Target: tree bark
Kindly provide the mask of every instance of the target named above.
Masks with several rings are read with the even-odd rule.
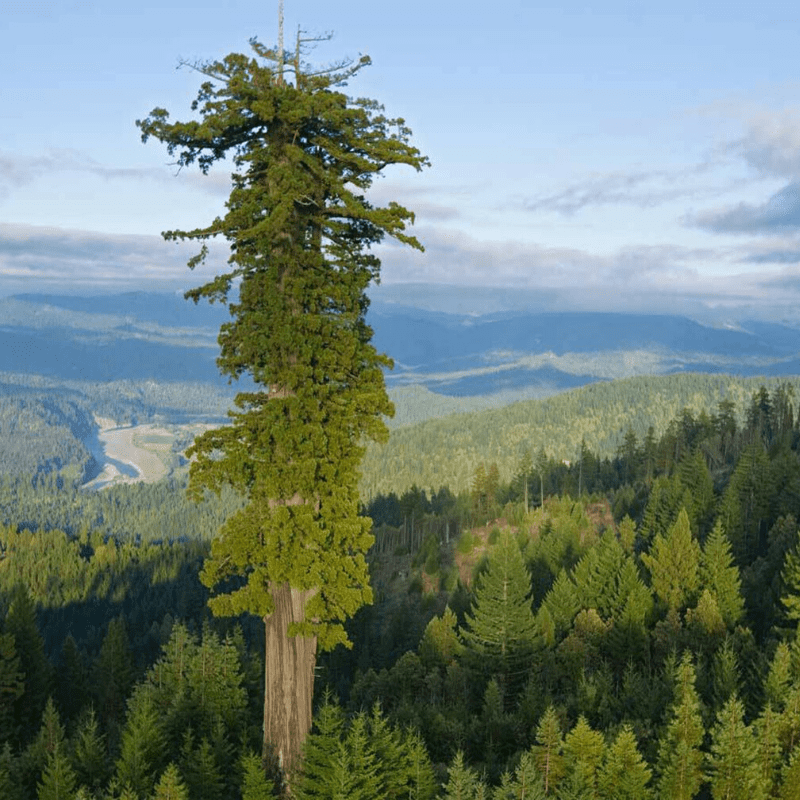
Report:
[[[275,611],[265,618],[265,645],[264,756],[273,755],[284,780],[297,763],[305,740],[311,728],[314,673],[317,644],[316,637],[291,637],[286,633],[290,623],[304,621],[305,605],[314,592],[297,590],[285,583],[272,589],[275,604]]]

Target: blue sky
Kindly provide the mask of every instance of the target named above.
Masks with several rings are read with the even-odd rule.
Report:
[[[415,233],[427,247],[422,255],[389,245],[381,249],[386,297],[411,282],[493,288],[504,302],[547,308],[635,309],[800,318],[800,174],[800,4],[789,2],[706,4],[694,2],[465,2],[411,0],[391,5],[370,0],[284,0],[287,45],[299,25],[311,33],[334,32],[332,41],[319,45],[310,57],[323,63],[367,53],[374,62],[348,89],[382,101],[390,114],[404,117],[433,166],[420,174],[397,167],[375,186],[375,200],[396,200],[418,212]],[[160,230],[205,224],[222,209],[229,180],[224,168],[207,178],[187,170],[177,176],[162,145],[141,143],[134,122],[158,105],[185,119],[200,80],[190,69],[175,70],[179,59],[211,59],[245,49],[252,35],[272,45],[277,33],[277,0],[176,3],[6,0],[0,20],[3,124],[0,128],[0,295],[24,291],[104,292],[113,290],[186,288],[200,280],[183,266],[191,252],[160,240]]]

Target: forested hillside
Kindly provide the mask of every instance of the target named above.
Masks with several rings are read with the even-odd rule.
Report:
[[[417,424],[396,427],[387,445],[370,447],[364,462],[362,488],[367,497],[393,492],[401,493],[415,485],[430,491],[445,486],[456,492],[468,488],[480,462],[496,462],[502,479],[509,481],[525,452],[538,453],[542,448],[551,459],[576,461],[583,446],[602,456],[613,456],[631,430],[641,442],[652,426],[654,435],[662,434],[671,420],[684,408],[711,415],[721,401],[730,401],[740,413],[758,386],[774,387],[784,382],[796,388],[800,385],[797,379],[738,378],[729,375],[687,374],[665,376],[644,376],[591,384],[546,399],[522,401],[494,409],[449,414]],[[401,397],[401,419],[412,420],[415,401],[414,395]]]
[[[585,442],[578,457],[565,465],[552,441],[534,439],[506,478],[488,452],[464,488],[408,489],[374,496],[366,509],[375,522],[370,567],[375,600],[348,624],[353,650],[339,649],[319,660],[316,723],[302,766],[290,783],[295,798],[334,797],[336,785],[352,798],[700,798],[794,798],[800,785],[800,644],[797,633],[800,591],[800,433],[791,384],[750,389],[732,384],[724,398],[691,409],[660,395],[678,408],[670,419],[624,430],[621,444],[604,453]],[[77,491],[54,463],[50,474],[4,475],[4,524],[0,533],[0,796],[14,800],[49,798],[262,798],[270,795],[258,754],[261,696],[261,626],[246,617],[227,623],[209,620],[198,571],[226,507],[213,502],[192,510],[177,482],[122,487],[91,493]],[[630,407],[620,401],[609,410],[592,394],[596,418],[608,419]],[[719,379],[686,378],[689,399]]]

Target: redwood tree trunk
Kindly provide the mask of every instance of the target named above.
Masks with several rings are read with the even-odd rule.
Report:
[[[266,636],[265,661],[264,739],[265,755],[272,752],[283,775],[289,775],[296,764],[312,724],[312,708],[314,673],[317,643],[316,637],[289,637],[286,632],[290,623],[303,621],[306,602],[314,592],[295,590],[286,583],[272,589],[276,610],[264,619]]]

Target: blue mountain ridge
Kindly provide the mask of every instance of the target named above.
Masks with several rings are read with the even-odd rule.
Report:
[[[800,330],[774,322],[747,320],[730,327],[714,327],[677,315],[586,312],[539,312],[519,310],[473,315],[429,310],[374,300],[366,317],[374,330],[374,345],[394,359],[396,369],[386,374],[389,387],[417,384],[442,394],[465,397],[509,391],[544,395],[596,381],[637,374],[668,374],[681,371],[722,372],[743,375],[787,375],[800,373]],[[229,318],[225,306],[188,302],[178,294],[130,293],[92,297],[28,294],[0,300],[0,372],[39,374],[67,380],[134,380],[227,382],[217,374],[215,340],[219,326]]]

